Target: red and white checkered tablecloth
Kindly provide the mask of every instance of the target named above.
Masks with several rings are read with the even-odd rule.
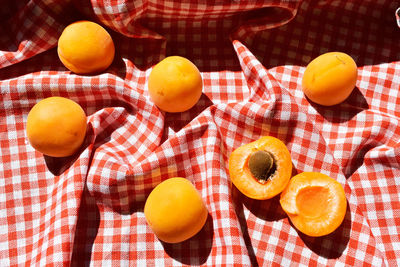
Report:
[[[8,1],[1,0],[0,18],[0,266],[178,266],[182,265],[229,266],[235,265],[252,266],[400,266],[400,30],[396,24],[395,11],[400,5],[399,1],[353,0],[264,0],[250,1],[195,0],[143,0],[30,0]],[[281,208],[278,197],[263,201],[252,200],[240,194],[230,183],[227,168],[228,157],[234,149],[264,135],[272,135],[284,141],[291,152],[294,174],[305,171],[319,171],[336,179],[344,186],[349,206],[343,223],[333,234],[312,239],[296,231]],[[199,234],[182,243],[168,244],[158,241],[144,220],[143,208],[146,197],[158,183],[173,176],[182,176],[192,181],[201,194],[209,212],[208,220]],[[88,115],[88,130],[83,147],[76,155],[66,158],[51,158],[36,152],[27,141],[25,125],[28,112],[40,99],[56,95],[67,97],[79,103]],[[175,114],[161,112],[149,99],[146,82],[152,66],[167,55],[179,55],[189,58],[199,67],[204,81],[203,95],[197,105],[187,112]],[[82,76],[71,73],[59,61],[56,50],[57,40],[65,26],[79,19],[89,19],[102,24],[111,34],[116,46],[116,59],[103,74]],[[341,51],[350,54],[360,66],[357,87],[344,103],[331,107],[324,107],[309,102],[300,89],[304,68],[310,60],[327,51]]]

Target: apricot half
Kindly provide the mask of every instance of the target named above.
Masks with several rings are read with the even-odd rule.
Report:
[[[357,66],[354,60],[347,54],[340,52],[330,52],[321,55],[310,62],[305,70],[302,81],[302,88],[305,95],[313,102],[326,106],[336,105],[344,101],[350,95],[356,84],[357,78]]]
[[[233,151],[229,158],[229,173],[232,183],[245,195],[251,198],[260,200],[272,198],[282,192],[288,183],[291,176],[292,168],[291,156],[287,148],[283,142],[276,138],[271,136],[265,136],[255,141],[241,146]]]
[[[27,117],[26,129],[28,139],[33,148],[46,155],[56,157],[64,157],[72,155],[79,149],[83,142],[86,134],[87,121],[85,113],[79,104],[69,99],[61,97],[50,97],[42,100],[33,106]]]
[[[283,209],[287,214],[294,226],[301,232],[309,236],[316,237],[326,235],[331,233],[339,227],[343,221],[346,213],[347,203],[344,190],[341,184],[332,178],[324,174],[317,172],[303,172],[293,177],[290,181],[287,187],[282,193],[280,198],[280,202]]]
[[[89,74],[103,71],[108,68],[114,59],[115,49],[113,41],[110,35],[103,27],[96,23],[88,21],[79,21],[71,24],[66,27],[59,38],[57,51],[60,59],[64,66],[73,72],[79,74]]]
[[[201,96],[202,92],[202,77],[197,67],[190,61],[184,57],[176,56],[171,56],[164,59],[154,66],[149,76],[148,83],[148,89],[150,97],[156,106],[162,110],[168,112],[183,112],[193,107],[197,103]]]
[[[174,177],[166,180],[157,185],[149,195],[146,201],[144,209],[145,217],[149,225],[157,237],[161,240],[168,243],[176,243],[184,241],[190,238],[200,231],[206,222],[208,215],[207,209],[199,193],[190,181],[184,178],[178,177]]]

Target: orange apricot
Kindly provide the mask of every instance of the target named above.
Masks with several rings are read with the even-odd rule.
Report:
[[[148,83],[148,89],[150,97],[157,107],[166,112],[183,112],[193,107],[197,103],[201,96],[202,92],[202,77],[197,67],[190,61],[184,57],[176,56],[171,56],[164,59],[154,66],[149,76]]]
[[[64,157],[72,155],[79,149],[83,142],[86,134],[87,121],[85,113],[79,104],[69,99],[61,97],[50,97],[40,101],[34,105],[27,116],[26,129],[28,139],[32,147],[43,154],[54,157]]]
[[[309,63],[304,73],[302,81],[302,88],[305,95],[313,102],[326,106],[330,106],[338,104],[342,102],[350,95],[356,84],[357,78],[357,66],[354,60],[347,54],[340,52],[331,52],[320,55]]]
[[[89,74],[103,71],[108,68],[114,59],[115,49],[113,41],[110,35],[103,27],[96,23],[88,21],[78,21],[67,26],[63,31],[58,41],[58,55],[63,65],[73,72],[79,74]]]
[[[190,181],[184,178],[179,177],[175,177],[165,180],[156,186],[149,195],[145,203],[144,212],[146,220],[150,227],[158,238],[162,241],[169,243],[176,243],[184,241],[190,238],[200,231],[206,222],[208,215],[207,209],[199,193]]]
[[[292,170],[292,165],[290,153],[284,143],[280,140],[271,136],[264,136],[257,140],[239,147],[232,152],[229,158],[229,173],[232,183],[245,195],[251,198],[260,200],[269,199],[277,195],[284,190],[290,179]]]
[[[301,232],[309,236],[317,237],[326,235],[331,233],[339,227],[343,221],[346,213],[347,206],[347,202],[344,190],[341,184],[332,178],[324,174],[317,172],[303,172],[293,177],[281,195],[280,202],[283,209],[287,214],[294,226]]]

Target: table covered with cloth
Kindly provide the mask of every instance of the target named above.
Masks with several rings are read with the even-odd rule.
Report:
[[[0,266],[179,266],[184,265],[237,266],[400,266],[400,30],[396,24],[395,11],[400,5],[399,1],[323,0],[302,1],[290,0],[224,1],[220,0],[142,0],[21,0],[1,1],[0,26]],[[281,207],[278,196],[268,200],[255,200],[245,197],[230,183],[227,160],[233,149],[267,135],[277,137],[287,145],[291,155],[294,174],[312,170],[329,175],[343,185],[348,203],[345,219],[339,228],[327,236],[309,237],[296,230]],[[170,177],[184,177],[190,180],[199,192],[209,212],[208,219],[200,232],[186,241],[175,244],[160,242],[147,225],[143,211],[146,198],[156,185]],[[26,115],[38,101],[51,96],[62,96],[78,102],[87,114],[87,131],[83,147],[73,156],[62,158],[48,157],[34,150],[26,137]],[[167,113],[159,110],[150,99],[146,81],[153,66],[169,54],[189,58],[200,70],[203,80],[203,93],[197,104],[185,113]],[[95,75],[77,75],[65,68],[57,56],[57,41],[64,28],[76,20],[92,20],[103,26],[112,36],[117,52],[109,69]],[[356,87],[343,103],[328,107],[312,103],[303,93],[301,83],[305,67],[315,57],[328,51],[340,51],[351,55],[359,67]]]

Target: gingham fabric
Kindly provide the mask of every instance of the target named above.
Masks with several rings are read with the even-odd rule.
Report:
[[[80,1],[21,0],[17,1],[1,1],[0,32],[0,266],[179,266],[183,265],[228,266],[400,266],[400,30],[396,24],[395,11],[400,5],[399,1],[353,0],[298,1],[294,0],[220,1],[215,0],[177,1],[84,0]],[[330,175],[344,186],[349,207],[342,225],[330,235],[316,238],[307,237],[296,230],[280,207],[279,196],[265,201],[252,200],[239,193],[229,181],[227,159],[234,149],[265,135],[273,135],[285,142],[292,156],[293,174],[305,171],[317,171]],[[143,212],[146,197],[159,182],[174,176],[186,177],[195,185],[207,206],[209,216],[203,229],[193,238],[177,244],[159,242],[146,223]],[[27,140],[25,129],[27,115],[32,106],[43,98],[56,95],[69,98],[79,103],[88,115],[88,129],[82,149],[74,156],[63,158],[46,157],[34,150]],[[88,19],[102,24],[112,35],[116,48],[116,56],[112,65],[102,74],[81,76],[71,73],[59,61],[56,50],[57,40],[66,25],[80,19]],[[203,95],[195,107],[186,112],[173,114],[162,112],[151,102],[147,90],[147,78],[153,65],[169,54],[188,57],[199,67],[204,81]],[[327,108],[310,102],[301,91],[302,75],[308,62],[326,51],[341,51],[350,54],[359,66],[357,86],[346,102]]]

